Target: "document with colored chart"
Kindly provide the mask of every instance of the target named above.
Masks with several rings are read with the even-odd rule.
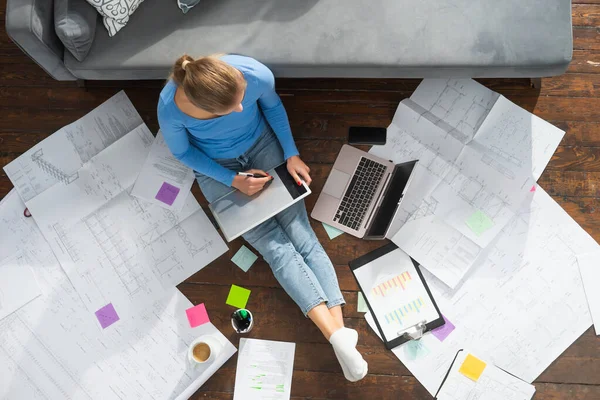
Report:
[[[383,334],[388,341],[398,337],[405,331],[421,322],[429,323],[440,318],[438,313],[410,257],[402,250],[396,249],[376,259],[353,271],[376,318],[379,322]]]

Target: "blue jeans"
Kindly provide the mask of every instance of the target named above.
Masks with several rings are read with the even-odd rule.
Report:
[[[283,288],[298,305],[305,315],[318,304],[325,303],[329,308],[345,304],[337,279],[335,270],[328,256],[319,242],[309,222],[304,202],[300,201],[244,234],[243,238],[259,252],[271,268],[277,280]],[[247,152],[234,159],[216,159],[215,161],[226,168],[236,171],[242,171],[253,169],[269,170],[284,162],[283,151],[274,133],[268,126],[258,139]],[[197,181],[206,199],[211,202],[233,189],[211,178],[196,172]]]

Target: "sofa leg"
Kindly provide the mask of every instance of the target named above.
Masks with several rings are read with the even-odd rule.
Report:
[[[85,80],[81,79],[77,79],[76,83],[78,88],[85,88]]]
[[[530,83],[532,88],[539,89],[541,89],[541,78],[530,78]]]

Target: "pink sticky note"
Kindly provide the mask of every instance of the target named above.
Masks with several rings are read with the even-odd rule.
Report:
[[[164,181],[162,185],[155,197],[158,200],[170,206],[173,204],[180,190],[179,188],[170,184]]]
[[[197,305],[186,310],[187,317],[191,327],[193,328],[204,324],[210,322],[204,303]]]
[[[96,311],[95,314],[102,328],[104,329],[118,321],[120,319],[116,312],[112,303],[110,303]]]
[[[535,184],[531,187],[530,192],[535,192],[536,190],[536,185]]]
[[[442,315],[443,318],[446,324],[442,326],[431,331],[434,336],[439,340],[443,342],[455,328],[455,327],[446,317]]]

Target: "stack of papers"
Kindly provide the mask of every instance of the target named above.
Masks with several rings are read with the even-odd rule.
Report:
[[[371,153],[398,163],[419,159],[411,189],[404,197],[398,217],[394,222],[392,241],[420,263],[432,294],[449,325],[448,329],[426,335],[419,341],[419,354],[400,346],[392,351],[432,395],[437,392],[458,350],[467,346],[487,361],[527,382],[531,382],[591,325],[591,318],[580,274],[592,283],[597,275],[592,265],[600,251],[600,247],[536,182],[565,133],[470,79],[425,79],[410,99],[401,103],[388,130],[386,146],[373,146]],[[376,332],[372,316],[367,313],[365,318]],[[444,397],[453,400],[471,397]]]
[[[125,94],[121,92],[78,121],[60,130],[5,167],[16,188],[0,203],[0,235],[3,245],[0,251],[0,311],[0,340],[0,398],[82,398],[123,399],[144,398],[187,399],[237,350],[208,320],[192,329],[185,314],[192,305],[175,286],[225,252],[227,247],[194,198],[182,185],[177,210],[132,196],[131,190],[149,155],[155,141]],[[218,357],[208,365],[195,369],[188,364],[187,351],[193,339],[207,334],[223,345]],[[12,303],[2,300],[9,287],[5,278],[21,292],[9,296]],[[24,207],[29,209],[34,218],[24,218]]]
[[[403,199],[398,215],[392,227],[393,241],[449,287],[455,288],[477,260],[485,257],[483,251],[514,216],[547,164],[565,133],[472,80],[431,80],[425,79],[410,98],[402,101],[387,131],[387,145],[373,147],[371,153],[397,163],[419,160],[410,190]]]

